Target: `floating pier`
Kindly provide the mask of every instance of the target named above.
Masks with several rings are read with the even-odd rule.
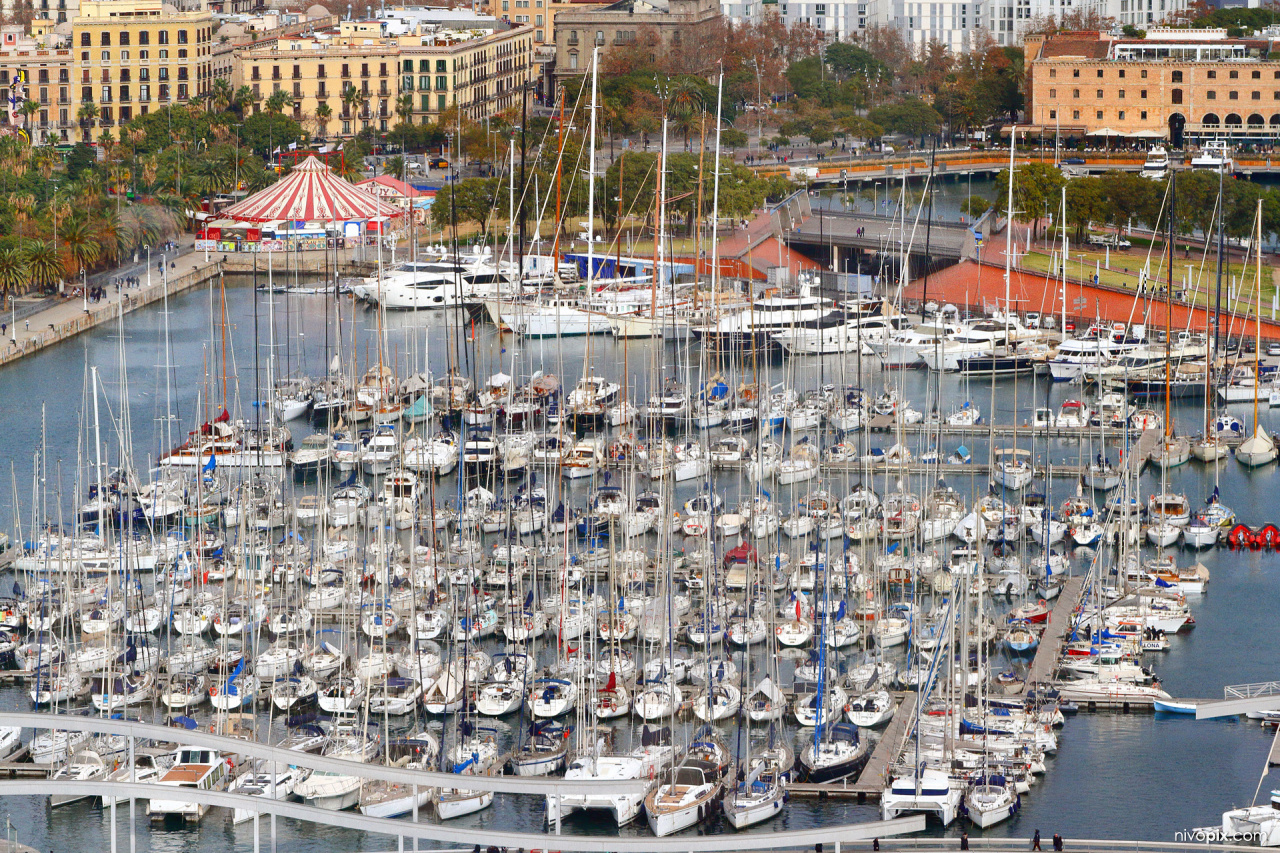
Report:
[[[898,705],[893,717],[875,746],[856,782],[845,780],[821,784],[805,783],[793,783],[786,786],[789,794],[796,797],[819,798],[855,799],[859,802],[879,798],[887,782],[889,770],[902,752],[903,744],[910,731],[914,718],[918,694],[913,691],[892,693]]]
[[[1059,663],[1063,641],[1071,625],[1073,613],[1079,605],[1085,588],[1085,577],[1077,576],[1066,580],[1049,616],[1024,684],[1013,688],[1014,693],[1022,692],[1029,685],[1048,684]]]

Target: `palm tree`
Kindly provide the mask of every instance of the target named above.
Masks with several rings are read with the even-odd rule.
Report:
[[[283,89],[279,89],[272,92],[266,99],[264,103],[264,108],[270,113],[280,115],[286,107],[292,107],[294,102],[292,94]]]
[[[208,101],[218,112],[224,112],[230,107],[234,94],[227,78],[219,78],[213,82],[208,93]]]
[[[322,139],[326,137],[327,133],[327,125],[332,116],[332,108],[326,103],[321,103],[317,105],[315,112],[315,120],[318,131],[318,136]]]
[[[694,77],[686,76],[674,80],[668,90],[668,112],[675,126],[684,134],[685,150],[689,149],[689,138],[692,130],[697,124],[696,116],[705,110],[705,103],[702,90]]]
[[[62,222],[59,231],[59,240],[65,249],[66,259],[65,269],[72,275],[76,269],[93,267],[101,255],[101,247],[96,238],[91,227],[85,218],[78,214]]]
[[[25,257],[29,279],[33,287],[52,290],[62,280],[63,268],[57,250],[50,242],[36,240],[28,243],[25,249]]]
[[[344,106],[343,115],[344,120],[349,120],[355,116],[355,108],[361,98],[360,92],[352,84],[348,83],[344,88],[341,95],[341,100]]]
[[[28,279],[28,269],[26,256],[17,248],[0,249],[0,302],[4,302],[20,288],[24,286]]]
[[[405,167],[405,159],[402,155],[386,158],[383,163],[383,174],[396,177],[402,177]]]
[[[100,110],[97,104],[90,100],[82,102],[77,111],[77,118],[81,126],[85,141],[89,140],[91,128],[95,127],[100,114]]]
[[[246,112],[251,104],[256,100],[252,89],[246,85],[242,85],[231,95],[230,106],[243,116]]]

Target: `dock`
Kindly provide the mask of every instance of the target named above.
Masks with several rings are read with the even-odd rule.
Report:
[[[1280,729],[1277,729],[1277,736],[1273,738],[1268,757],[1268,766],[1273,766],[1280,765]]]
[[[788,784],[787,789],[791,796],[813,798],[855,799],[860,802],[879,798],[887,782],[889,771],[900,755],[914,719],[918,694],[913,691],[895,691],[892,695],[899,702],[895,713],[873,750],[857,781],[851,783],[847,780],[820,784],[804,783]]]
[[[1159,446],[1164,434],[1162,429],[1146,429],[1140,436],[1127,461],[1131,473],[1140,474],[1144,466],[1150,458],[1151,453]]]
[[[1063,642],[1072,623],[1072,614],[1079,605],[1084,591],[1085,579],[1082,575],[1066,580],[1051,612],[1030,667],[1024,685],[1015,689],[1019,693],[1028,685],[1047,684],[1051,679],[1060,659]]]

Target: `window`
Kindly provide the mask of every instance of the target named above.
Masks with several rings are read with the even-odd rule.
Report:
[[[149,85],[139,85],[139,97],[140,101],[150,101],[150,89]]]
[[[1119,69],[1118,72],[1118,76],[1121,80],[1125,78],[1125,70],[1123,69]]]
[[[1079,110],[1075,110],[1074,112],[1073,110],[1073,120],[1079,120],[1080,118],[1080,112]]]
[[[1052,78],[1056,78],[1056,69],[1051,68],[1049,71],[1049,76],[1052,80]]]
[[[604,34],[602,30],[600,31],[596,31],[595,38],[595,45],[604,45]]]
[[[144,62],[149,60],[149,50],[138,50],[138,56],[139,60]]]
[[[147,45],[150,43],[149,38],[149,31],[140,31],[138,35],[138,39],[139,45]]]
[[[1229,91],[1229,100],[1238,100],[1238,91]]]
[[[1140,111],[1140,119],[1144,121],[1146,121],[1148,117],[1147,111],[1143,110],[1144,111]]]
[[[169,57],[169,53],[167,49],[162,48],[158,50],[158,60],[167,60]]]
[[[169,69],[166,67],[162,67],[158,69],[158,80],[165,81],[169,79]]]
[[[121,82],[130,82],[130,69],[125,69],[121,69],[119,78]],[[145,74],[147,69],[140,69],[140,79],[146,79]]]
[[[1049,113],[1049,119],[1053,120],[1057,118],[1056,114],[1056,110],[1050,110]]]
[[[1141,79],[1147,79],[1147,71],[1148,70],[1145,69],[1141,70],[1140,75]]]
[[[120,33],[119,44],[121,46],[126,46],[130,44],[130,34],[127,30]]]
[[[1096,117],[1099,121],[1103,119],[1103,111],[1101,110],[1097,110],[1096,113]]]
[[[1208,100],[1216,100],[1216,92],[1211,90],[1205,93]]]
[[[100,46],[111,46],[111,40],[110,33],[106,32],[102,32],[100,36]]]
[[[87,31],[81,33],[80,44],[83,47],[91,46],[91,34]],[[1280,72],[1277,72],[1277,77],[1280,78]]]
[[[436,73],[442,73],[447,72],[448,68],[446,60],[438,59],[436,62]]]
[[[1140,97],[1141,99],[1145,99],[1149,96],[1147,96],[1147,91],[1146,89],[1142,89],[1141,91],[1140,89]]]
[[[177,43],[181,45],[182,44],[188,44],[188,31],[184,29],[177,30]]]
[[[1171,75],[1171,82],[1176,83],[1183,83],[1183,73],[1179,70],[1174,70]]]
[[[1126,119],[1126,115],[1125,111],[1122,110],[1118,112],[1118,119],[1122,121]]]
[[[420,98],[421,108],[422,111],[430,111],[430,94],[422,94]]]
[[[251,69],[251,75],[250,79],[254,81],[261,79],[260,74],[260,70],[259,66],[254,65]]]
[[[1104,76],[1104,70],[1102,69],[1098,69],[1096,73],[1097,78],[1102,79]]]
[[[111,58],[110,51],[105,50],[100,52],[102,53],[100,58],[102,63],[109,63]]]
[[[178,51],[178,58],[183,59],[188,58],[188,51],[184,48],[180,48]]]
[[[369,67],[367,63],[361,63],[361,77],[365,78],[369,77]]]
[[[380,64],[379,76],[383,77],[387,76],[387,64],[384,62]]]
[[[1207,79],[1216,79],[1216,70],[1208,70],[1207,73]],[[1176,83],[1181,81],[1175,80]],[[1175,76],[1177,73],[1175,71]]]
[[[317,66],[317,79],[325,79],[326,75],[325,66],[321,64]]]
[[[150,69],[146,68],[139,68],[139,80],[143,82],[150,82]]]
[[[1238,79],[1238,71],[1232,69],[1229,73],[1229,79]]]
[[[420,75],[418,81],[419,89],[426,91],[430,91],[431,87],[431,77],[427,75]]]
[[[1257,101],[1255,100],[1260,100],[1260,91],[1253,91],[1251,94],[1251,99]]]
[[[1056,98],[1056,89],[1050,89],[1049,92],[1049,97],[1052,99]]]
[[[1182,104],[1183,100],[1183,94],[1181,89],[1173,89],[1171,92],[1171,103],[1176,104]]]
[[[125,63],[129,61],[129,50],[120,50],[120,59],[121,63]]]
[[[1073,98],[1079,99],[1080,95],[1080,90],[1078,89],[1073,89]]]
[[[447,89],[448,85],[447,76],[436,76],[436,84],[435,88],[439,91]]]
[[[1096,89],[1096,95],[1097,99],[1101,100],[1104,96],[1103,91],[1102,89],[1098,89],[1097,91]]]
[[[128,102],[130,99],[130,87],[127,85],[122,85],[119,87],[120,99],[121,102]],[[140,87],[140,93],[145,91],[147,87]],[[146,100],[145,96],[143,96],[143,100]]]
[[[158,32],[158,44],[163,45],[169,44],[169,34],[167,30],[162,30]]]
[[[447,106],[447,100],[446,95],[441,94],[437,96],[437,105],[439,110],[443,111]]]
[[[1079,78],[1080,74],[1080,70],[1078,69],[1073,69],[1073,77],[1075,78]]]
[[[1252,79],[1261,79],[1261,75],[1260,71],[1254,70],[1251,75]]]
[[[1124,99],[1125,97],[1125,91],[1124,89],[1120,89],[1119,91],[1118,89],[1118,98],[1120,99]]]
[[[578,68],[578,54],[575,52],[570,52],[569,57],[569,68],[572,70]]]

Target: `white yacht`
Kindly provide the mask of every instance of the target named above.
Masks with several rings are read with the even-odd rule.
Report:
[[[894,334],[888,342],[878,347],[873,345],[880,353],[885,368],[903,368],[916,366],[921,363],[922,354],[927,350],[932,350],[940,345],[943,338],[959,333],[962,329],[958,325],[934,320]]]
[[[1117,342],[1109,338],[1099,337],[1086,337],[1084,338],[1068,338],[1059,344],[1053,356],[1048,362],[1050,375],[1055,382],[1069,381],[1096,375],[1100,367],[1112,364],[1116,359],[1137,347],[1135,342]]]
[[[919,355],[931,370],[958,371],[964,359],[978,355],[990,355],[1005,347],[1031,336],[1032,332],[1013,319],[984,319],[969,325],[956,334],[946,336],[935,346],[924,347]]]
[[[841,324],[794,328],[774,333],[770,336],[790,355],[857,353],[860,345],[862,355],[873,355],[877,345],[883,347],[903,326],[903,317],[864,316],[860,317],[851,317]]]
[[[1233,163],[1230,146],[1226,141],[1214,140],[1205,143],[1201,148],[1200,152],[1191,159],[1191,168],[1229,173],[1233,170]]]
[[[1170,161],[1167,151],[1163,145],[1157,144],[1150,149],[1140,174],[1144,177],[1154,180],[1163,180],[1168,176]]]
[[[942,770],[922,767],[919,774],[909,772],[900,776],[896,776],[882,794],[881,803],[882,820],[891,820],[905,813],[918,812],[935,813],[945,827],[953,822],[958,814],[963,795],[963,786]]]
[[[832,301],[812,294],[810,286],[802,286],[799,293],[767,296],[754,300],[748,308],[724,317],[712,324],[694,330],[695,337],[716,339],[727,345],[750,343],[757,346],[768,344],[772,335],[798,329],[818,329],[843,325],[846,317]]]

